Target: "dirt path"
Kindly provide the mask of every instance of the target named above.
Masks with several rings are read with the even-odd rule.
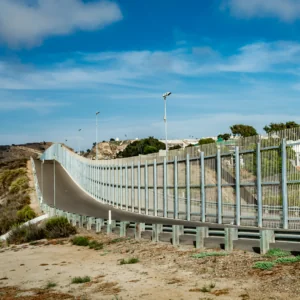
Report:
[[[35,189],[33,173],[32,169],[32,165],[31,160],[28,160],[27,163],[27,175],[29,179],[29,184],[30,190],[31,190],[29,194],[30,198],[31,201],[30,206],[35,212],[38,216],[43,214],[40,208],[39,203]]]
[[[124,300],[133,299],[157,300],[172,299],[207,300],[222,299],[226,300],[271,299],[300,299],[300,289],[298,284],[300,273],[300,263],[289,265],[278,266],[272,271],[253,270],[252,266],[255,261],[262,260],[260,255],[235,250],[231,255],[198,259],[190,257],[193,253],[201,251],[190,248],[174,248],[173,246],[160,243],[156,244],[148,241],[136,241],[132,239],[120,239],[116,237],[108,237],[104,234],[96,235],[86,233],[104,243],[103,250],[96,251],[84,247],[72,246],[67,240],[58,245],[56,241],[45,242],[40,245],[26,245],[7,248],[0,250],[0,299],[24,299],[28,300],[37,299],[120,299]],[[71,284],[71,279],[76,276],[90,276],[92,281],[84,284]],[[128,265],[120,265],[120,259],[139,258],[139,263]],[[49,281],[58,284],[52,289],[44,289]],[[205,291],[205,286],[210,291]]]

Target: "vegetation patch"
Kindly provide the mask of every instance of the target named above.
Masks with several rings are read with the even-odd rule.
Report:
[[[76,236],[71,240],[73,245],[82,246],[89,246],[89,238],[84,236]]]
[[[36,214],[29,205],[27,205],[22,208],[22,209],[17,212],[17,218],[19,223],[24,223],[31,220],[32,219],[36,218]]]
[[[103,249],[103,243],[100,243],[94,240],[90,242],[89,243],[89,247],[90,249],[99,250]]]
[[[280,264],[292,263],[299,262],[300,260],[300,256],[295,256],[297,257],[281,257],[276,259],[275,262],[275,263]]]
[[[291,252],[283,250],[278,248],[273,248],[275,249],[270,249],[266,254],[265,256],[268,257],[283,257],[290,256],[291,254]]]
[[[253,266],[253,268],[258,269],[264,270],[268,270],[272,269],[275,265],[275,263],[274,262],[266,261],[259,261],[261,262],[256,262]]]
[[[54,217],[47,220],[46,220],[45,224],[44,224],[48,239],[49,238],[59,238],[68,237],[71,235],[76,234],[76,228],[69,223],[66,217]]]
[[[55,287],[58,285],[56,283],[49,281],[46,286],[46,289],[50,289]]]
[[[214,256],[226,256],[229,254],[226,252],[200,252],[202,253],[197,253],[192,255],[193,258],[202,258]]]
[[[139,262],[139,259],[137,258],[131,258],[127,260],[123,259],[120,261],[120,265],[129,264],[134,264]]]
[[[91,281],[91,278],[89,276],[85,276],[83,277],[76,277],[72,278],[72,284],[79,284],[89,282]]]

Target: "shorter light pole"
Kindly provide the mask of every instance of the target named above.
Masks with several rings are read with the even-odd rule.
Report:
[[[80,136],[79,134],[78,139],[79,153],[79,155],[81,155],[80,142]],[[78,132],[81,132],[81,129],[79,129]]]
[[[96,149],[96,162],[98,159],[98,149],[97,145],[98,141],[98,114],[101,112],[97,111],[99,112],[96,112],[96,147],[95,145]]]
[[[164,116],[165,130],[166,152],[166,156],[168,152],[168,147],[167,132],[167,114],[166,101],[167,97],[171,95],[171,92],[166,92],[168,93],[163,94],[164,102]]]

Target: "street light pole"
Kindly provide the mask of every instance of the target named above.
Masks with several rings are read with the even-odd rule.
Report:
[[[171,95],[171,92],[166,92],[168,93],[163,94],[164,102],[164,116],[165,130],[166,150],[166,156],[168,152],[168,147],[167,132],[167,110],[166,101],[167,97]]]
[[[54,161],[53,159],[54,163],[54,195],[53,199],[54,203],[54,209],[56,215],[56,183],[55,168],[55,162],[56,156],[54,152]]]
[[[78,136],[78,140],[79,150],[79,155],[81,155],[80,142],[80,136]],[[77,131],[79,132],[82,130],[80,129]]]
[[[44,188],[43,179],[43,172],[44,158],[42,161],[42,168],[41,166],[42,170],[41,175],[42,191],[42,203],[43,201],[43,196],[44,192],[43,194],[44,190],[43,186]]]
[[[98,149],[97,145],[98,141],[98,114],[101,112],[97,111],[99,112],[96,112],[96,147],[95,145],[96,149],[96,162],[98,159]]]

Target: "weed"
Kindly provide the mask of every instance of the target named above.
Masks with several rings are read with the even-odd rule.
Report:
[[[32,209],[29,205],[25,205],[21,210],[17,211],[17,216],[19,223],[24,223],[30,220],[35,218],[36,216],[35,212]]]
[[[256,262],[253,266],[253,268],[264,270],[268,270],[272,269],[275,265],[275,263],[274,262],[264,261],[259,261],[261,262]]]
[[[90,249],[99,250],[103,249],[103,243],[100,243],[94,240],[90,242],[89,243],[89,247]]]
[[[214,256],[225,256],[229,254],[225,252],[200,252],[202,253],[197,253],[192,255],[193,258],[202,258]]]
[[[7,240],[8,245],[9,244],[20,244],[38,240],[45,238],[45,232],[43,228],[37,227],[39,226],[35,224],[31,224],[27,226],[18,226],[13,229],[10,234]]]
[[[211,282],[209,286],[210,290],[211,289],[215,288],[216,284]]]
[[[270,257],[284,257],[289,256],[292,254],[288,251],[287,251],[277,248],[273,248],[275,249],[270,249],[266,254],[265,256]]]
[[[57,238],[68,237],[73,234],[76,234],[76,228],[69,223],[66,217],[54,217],[49,219],[45,222],[45,229],[47,233],[47,237],[52,238]]]
[[[117,238],[115,239],[114,239],[109,242],[110,244],[122,242],[124,239],[122,238]]]
[[[90,244],[88,237],[80,236],[76,236],[72,239],[72,243],[73,245],[82,246],[89,246],[89,242]]]
[[[207,285],[204,286],[199,290],[204,293],[212,291],[211,290],[211,288],[206,286]]]
[[[56,287],[58,285],[56,283],[49,281],[46,286],[46,289],[48,289]]]
[[[131,258],[127,260],[123,259],[120,261],[120,265],[129,264],[134,264],[139,262],[139,259],[137,258]]]
[[[92,281],[91,280],[89,276],[85,276],[83,277],[76,277],[72,278],[72,284],[77,284],[84,283]]]
[[[299,262],[300,260],[300,256],[295,256],[297,257],[281,257],[276,259],[275,262],[276,263],[281,263],[279,264],[284,263],[282,264],[287,263],[292,263]]]

